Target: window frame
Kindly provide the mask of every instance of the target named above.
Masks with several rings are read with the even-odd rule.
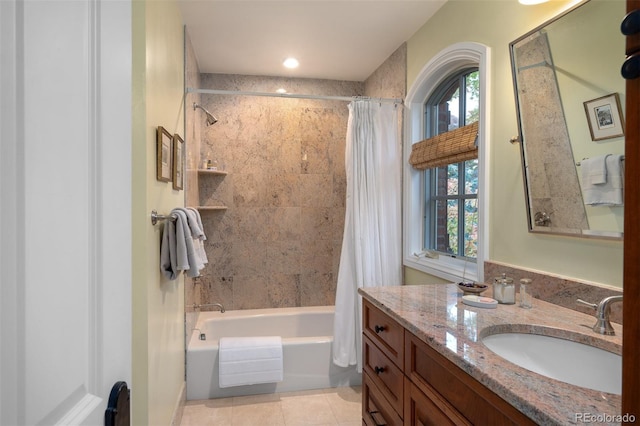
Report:
[[[464,253],[464,246],[465,236],[464,232],[466,221],[459,218],[464,218],[464,207],[467,200],[473,199],[477,202],[478,194],[469,194],[465,193],[466,161],[450,163],[458,168],[458,175],[461,179],[458,183],[457,192],[455,196],[435,194],[440,167],[423,170],[424,186],[424,206],[423,215],[424,219],[423,234],[423,249],[436,251],[441,255],[459,257],[471,262],[476,262],[476,258],[467,257],[459,253],[449,253],[437,250],[437,248],[429,247],[437,244],[434,240],[438,238],[437,232],[438,224],[428,222],[437,217],[434,199],[446,202],[453,200],[457,201],[458,221],[458,232],[456,244]],[[424,138],[430,138],[441,134],[432,132],[433,128],[438,126],[439,119],[434,112],[454,86],[459,93],[458,122],[457,129],[472,123],[466,123],[466,90],[459,89],[466,89],[467,76],[480,70],[475,66],[461,69],[448,76],[430,93],[425,102],[424,115]]]
[[[487,143],[489,133],[490,77],[490,47],[472,42],[463,42],[449,46],[434,56],[424,67],[417,76],[407,94],[405,105],[405,140],[403,151],[403,265],[440,278],[454,282],[461,280],[464,273],[465,280],[484,281],[483,265],[487,255],[489,246],[487,201],[489,197],[489,147]],[[480,113],[479,117],[478,154],[479,173],[478,182],[478,251],[476,263],[468,262],[461,258],[444,255],[433,258],[428,257],[423,250],[424,223],[423,218],[425,202],[424,197],[424,175],[422,171],[416,170],[408,163],[412,145],[424,138],[425,103],[438,87],[454,74],[468,68],[478,68],[480,75],[479,79]]]

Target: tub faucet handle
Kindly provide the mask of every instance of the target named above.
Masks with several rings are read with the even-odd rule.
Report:
[[[219,303],[207,304],[197,304],[195,302],[192,306],[192,307],[194,310],[199,309],[203,307],[218,307],[221,313],[225,313],[226,312],[224,307],[223,305]]]

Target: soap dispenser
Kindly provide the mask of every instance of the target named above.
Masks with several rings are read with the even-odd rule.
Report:
[[[509,277],[508,278],[504,272],[501,277],[494,278],[494,299],[503,304],[515,304],[515,286],[512,278]]]

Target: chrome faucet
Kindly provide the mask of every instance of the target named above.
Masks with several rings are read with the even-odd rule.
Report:
[[[619,295],[617,296],[610,296],[603,299],[597,304],[587,302],[581,299],[577,299],[577,303],[579,303],[593,308],[596,312],[596,323],[593,327],[593,331],[600,334],[609,335],[614,335],[615,332],[609,320],[610,314],[611,304],[617,302],[622,302],[623,296]]]
[[[198,309],[204,307],[217,307],[219,308],[221,313],[225,313],[225,309],[223,305],[219,303],[207,304],[195,304],[195,302],[192,306],[193,310]]]

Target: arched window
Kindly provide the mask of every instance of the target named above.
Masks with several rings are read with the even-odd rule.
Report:
[[[462,257],[475,262],[477,255],[478,231],[478,157],[462,161],[457,161],[424,170],[425,187],[425,215],[423,248],[443,254]],[[479,115],[479,72],[477,67],[456,72],[437,87],[425,104],[425,137],[429,138],[458,129],[478,121]]]
[[[419,73],[408,92],[406,100],[404,159],[403,239],[404,265],[449,280],[483,280],[483,266],[488,244],[486,236],[488,229],[486,207],[488,196],[488,171],[489,148],[485,142],[489,133],[489,79],[490,49],[482,44],[465,42],[453,45],[434,56]],[[413,146],[433,142],[429,139],[448,140],[451,134],[459,135],[466,132],[466,144],[474,147],[470,159],[469,152],[465,152],[461,161],[455,154],[443,163],[439,162],[418,166],[409,163]],[[474,130],[469,140],[469,129]]]

